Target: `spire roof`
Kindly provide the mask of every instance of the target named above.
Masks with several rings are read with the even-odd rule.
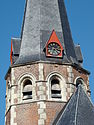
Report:
[[[93,104],[92,104],[90,99],[84,90],[81,85],[79,85],[77,90],[73,96],[71,98],[67,104],[64,110],[61,112],[60,113],[55,120],[53,124],[54,125],[63,125],[61,124],[66,125],[94,125],[94,108]]]
[[[64,5],[64,0],[26,0],[25,11],[24,16],[22,29],[21,36],[21,44],[19,57],[15,63],[16,64],[20,64],[29,63],[33,61],[38,61],[42,60],[43,61],[47,61],[63,63],[69,63],[69,62],[78,64],[80,62],[78,62],[75,50],[75,47],[73,42],[69,24],[66,12],[65,3]],[[48,41],[50,37],[53,30],[55,30],[56,33],[61,44],[64,49],[64,54],[63,58],[47,58],[45,55],[45,51],[44,51],[46,44]],[[79,55],[79,52],[78,53]]]

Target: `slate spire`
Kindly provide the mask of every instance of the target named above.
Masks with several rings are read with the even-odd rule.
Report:
[[[73,62],[78,63],[75,51],[75,47],[72,38],[70,28],[67,16],[65,7],[64,0],[26,0],[25,11],[23,23],[21,37],[21,44],[19,57],[16,62],[16,64],[31,63],[29,62],[36,61],[40,61],[38,60],[47,61],[64,63]],[[53,30],[55,30],[56,33],[64,49],[64,56],[62,59],[58,58],[47,58],[45,55],[45,51],[44,51],[47,41],[48,41]]]
[[[75,92],[69,101],[66,105],[64,110],[61,110],[60,114],[58,115],[53,124],[54,125],[63,125],[61,124],[66,125],[94,125],[94,107],[92,103],[91,102],[91,101],[83,88],[81,84],[78,87],[77,91]]]

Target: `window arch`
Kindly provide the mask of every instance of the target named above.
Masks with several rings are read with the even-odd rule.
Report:
[[[67,87],[66,83],[66,79],[59,73],[54,71],[55,72],[52,72],[49,74],[48,75],[46,78],[47,82],[46,86],[47,84],[47,91],[48,99],[54,101],[54,100],[57,101],[66,101],[66,94],[67,96],[66,87]],[[54,94],[55,92],[55,96]]]
[[[21,77],[20,75],[18,81],[17,79],[18,89],[18,102],[20,103],[21,102],[28,101],[32,101],[36,99],[36,95],[35,91],[36,87],[36,81],[35,83],[36,79],[36,78],[33,74],[29,73],[24,73],[26,74],[21,74]]]
[[[86,85],[84,84],[84,80],[83,79],[79,77],[79,78],[76,79],[76,89],[80,84],[85,91],[86,89]]]
[[[22,94],[23,92],[23,98],[24,100],[28,99],[32,99],[32,81],[30,79],[26,79],[23,84],[23,89]]]

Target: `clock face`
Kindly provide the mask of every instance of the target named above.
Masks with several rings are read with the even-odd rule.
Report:
[[[48,54],[52,55],[53,56],[58,56],[61,52],[61,48],[59,44],[54,42],[52,42],[48,44]]]

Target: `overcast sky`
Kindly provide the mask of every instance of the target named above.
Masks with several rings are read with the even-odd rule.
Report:
[[[71,29],[73,38],[75,44],[78,44],[78,42],[81,46],[82,51],[84,59],[84,62],[83,67],[85,68],[91,72],[90,79],[91,97],[91,98],[94,104],[94,0],[65,0],[66,5],[67,9],[68,16]],[[25,0],[1,0],[0,3],[0,44],[1,42],[0,49],[0,125],[4,125],[5,111],[5,95],[6,83],[4,79],[4,77],[9,67],[10,63],[10,53],[11,41],[11,37],[20,37],[21,28],[24,10],[24,8]]]

